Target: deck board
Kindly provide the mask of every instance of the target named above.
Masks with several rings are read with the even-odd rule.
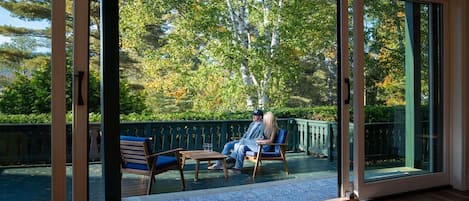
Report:
[[[228,179],[224,178],[223,171],[215,170],[207,170],[207,162],[201,162],[198,182],[194,182],[195,164],[194,160],[187,160],[184,173],[186,184],[186,191],[216,188],[223,187],[233,187],[241,185],[265,182],[309,177],[313,178],[329,178],[337,176],[336,165],[325,158],[319,158],[308,156],[303,153],[287,153],[287,159],[290,173],[287,177],[285,174],[282,162],[278,161],[265,161],[263,167],[258,173],[255,180],[252,179],[252,172],[254,163],[246,161],[242,173],[238,175],[229,175]],[[46,201],[51,200],[50,190],[51,188],[51,168],[47,166],[19,166],[15,167],[0,167],[0,200],[13,200],[17,201],[28,200]],[[156,176],[156,183],[153,185],[152,194],[159,194],[175,192],[181,192],[181,184],[178,171],[169,171]],[[144,195],[146,188],[146,181],[141,175],[124,174],[122,182],[122,197],[126,197],[140,195]],[[89,200],[103,200],[102,177],[101,164],[89,164]],[[72,167],[67,165],[67,199],[71,201],[71,183]],[[24,189],[28,189],[28,193],[24,193]]]
[[[330,162],[325,158],[318,158],[305,155],[302,153],[288,153],[287,158],[289,169],[289,175],[285,174],[282,161],[264,161],[261,169],[259,170],[255,180],[252,179],[252,174],[254,163],[245,160],[244,168],[240,174],[230,174],[226,180],[222,170],[207,170],[207,162],[201,162],[198,182],[194,182],[195,166],[194,160],[187,160],[184,170],[184,175],[186,182],[186,191],[225,187],[265,182],[291,179],[308,177],[317,178],[328,178],[337,176],[335,164]],[[156,181],[152,190],[152,194],[168,193],[181,191],[181,184],[179,180],[179,171],[169,171],[166,173],[160,174],[156,176]],[[122,186],[122,196],[126,197],[145,194],[145,192],[137,189],[146,187],[146,182],[131,175],[124,175]]]
[[[207,189],[210,190],[222,189],[227,186],[231,189],[238,189],[247,184],[261,184],[264,182],[276,182],[308,180],[319,180],[331,178],[329,182],[321,185],[328,185],[326,188],[331,191],[338,187],[332,185],[337,178],[336,163],[327,161],[327,158],[320,158],[304,155],[304,153],[287,153],[287,159],[290,171],[288,177],[283,170],[283,164],[279,161],[265,161],[263,167],[257,175],[255,180],[252,179],[253,163],[246,161],[242,173],[237,175],[230,175],[228,179],[224,178],[223,171],[215,170],[207,170],[207,162],[201,162],[201,168],[198,182],[193,181],[195,170],[195,162],[192,160],[188,160],[185,167],[186,190],[184,193]],[[50,167],[44,166],[20,166],[16,167],[0,168],[0,200],[14,200],[19,201],[28,200],[36,200],[41,201],[51,200],[50,195],[50,187],[51,183],[50,176]],[[401,194],[377,199],[386,201],[388,200],[403,201],[410,200],[443,201],[447,200],[456,201],[469,200],[469,191],[459,191],[449,188],[438,188]],[[181,185],[178,171],[170,171],[156,176],[156,182],[152,190],[152,194],[164,196],[173,193],[181,193]],[[137,175],[125,174],[121,183],[122,189],[122,197],[130,197],[134,196],[145,195],[146,189],[146,181],[143,176]],[[90,201],[103,200],[103,194],[101,174],[101,164],[90,164],[89,169],[89,181]],[[67,166],[67,188],[68,192],[67,199],[71,201],[71,166]],[[309,189],[313,192],[319,189]]]

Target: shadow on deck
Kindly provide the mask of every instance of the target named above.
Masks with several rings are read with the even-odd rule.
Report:
[[[194,182],[195,164],[194,160],[187,160],[184,172],[186,183],[186,192],[195,190],[210,189],[224,187],[235,187],[241,185],[295,179],[306,179],[310,180],[337,177],[336,163],[327,161],[328,159],[320,158],[304,155],[304,153],[287,153],[287,158],[290,174],[286,175],[283,168],[283,164],[279,161],[271,162],[265,160],[254,181],[252,177],[253,163],[246,161],[241,174],[234,175],[230,174],[228,179],[224,178],[223,171],[213,170],[207,170],[207,163],[201,162],[198,182]],[[14,168],[0,168],[0,200],[50,200],[50,189],[50,167],[18,167]],[[170,171],[156,176],[156,183],[153,185],[152,194],[161,194],[175,192],[181,192],[181,185],[178,171]],[[128,174],[124,174],[122,182],[122,197],[130,197],[134,196],[145,195],[146,181],[143,176]],[[102,177],[101,168],[101,164],[90,164],[89,173],[89,200],[103,200]],[[67,167],[67,179],[68,199],[71,200],[71,167]],[[330,186],[331,189],[336,189],[336,186]],[[24,193],[26,189],[30,189],[28,193]]]

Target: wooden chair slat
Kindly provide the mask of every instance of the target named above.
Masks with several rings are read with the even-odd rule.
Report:
[[[144,146],[140,146],[126,145],[121,145],[121,147],[120,145],[121,149],[129,149],[138,150],[142,150],[142,152],[145,148]]]
[[[182,167],[180,163],[179,156],[179,151],[182,149],[176,149],[172,151],[176,159],[174,164],[169,166],[165,166],[164,169],[158,169],[154,163],[154,159],[158,153],[153,154],[150,150],[146,141],[134,141],[124,140],[123,141],[121,137],[120,143],[121,161],[122,159],[121,172],[124,173],[129,173],[149,176],[148,179],[147,194],[151,193],[152,186],[154,182],[154,175],[173,169],[180,171],[181,180],[182,184],[182,189],[185,190],[185,182]],[[143,170],[135,168],[132,168],[132,166],[125,166],[129,163],[149,165],[148,170]]]
[[[122,158],[123,157],[125,159],[135,159],[147,161],[147,157],[144,155],[139,155],[127,154],[123,154]]]
[[[122,145],[126,145],[141,146],[145,146],[146,142],[132,141],[121,141],[120,144]]]
[[[140,155],[146,155],[144,151],[143,150],[141,151],[137,150],[125,149],[121,149],[121,153],[124,154]]]

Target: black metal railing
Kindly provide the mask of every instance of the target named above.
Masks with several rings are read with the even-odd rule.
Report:
[[[225,143],[235,138],[243,135],[251,120],[208,120],[204,121],[173,121],[120,123],[120,135],[149,137],[153,139],[153,151],[163,151],[179,147],[187,150],[202,149],[203,143],[211,141],[214,151],[221,151]],[[50,164],[51,141],[50,136],[50,124],[0,124],[0,166],[30,164]],[[327,157],[331,160],[336,159],[336,150],[337,126],[336,122],[330,122],[291,118],[291,119],[278,119],[279,127],[287,129],[289,133],[288,138],[289,150],[295,152],[302,151],[306,154]],[[367,161],[403,158],[405,154],[405,127],[403,123],[391,122],[365,124],[365,157]],[[89,128],[89,161],[100,161],[101,127],[99,123],[90,123]],[[66,129],[67,141],[67,161],[71,162],[71,125],[67,125]],[[428,129],[423,129],[423,136],[428,136]],[[351,133],[350,142],[352,146],[353,134]],[[428,123],[424,123],[423,128],[428,127]],[[428,143],[422,146],[428,149]],[[353,124],[349,128],[353,132]]]

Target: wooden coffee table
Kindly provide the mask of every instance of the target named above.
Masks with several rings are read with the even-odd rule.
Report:
[[[196,183],[198,180],[198,175],[199,171],[200,161],[208,161],[208,167],[210,167],[212,159],[213,160],[221,160],[223,167],[224,174],[225,178],[228,178],[228,172],[226,166],[226,161],[225,158],[228,157],[218,152],[212,152],[201,150],[193,150],[189,151],[180,151],[179,153],[181,154],[182,158],[182,168],[184,168],[186,158],[192,159],[196,161],[195,177],[194,180]]]

